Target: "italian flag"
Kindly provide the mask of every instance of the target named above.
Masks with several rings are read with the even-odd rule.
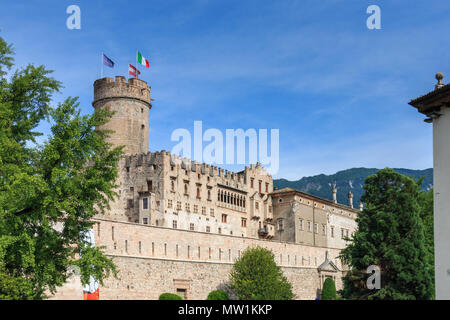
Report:
[[[144,66],[148,68],[149,68],[149,62],[146,58],[142,56],[140,52],[138,50],[137,55],[137,61]]]

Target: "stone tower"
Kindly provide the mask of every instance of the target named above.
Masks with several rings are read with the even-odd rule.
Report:
[[[107,140],[115,146],[124,145],[124,150],[127,155],[147,153],[149,148],[149,110],[151,109],[150,88],[145,81],[131,77],[127,83],[124,76],[116,76],[115,79],[107,77],[94,81],[94,100],[92,104],[95,109],[102,108],[106,108],[110,111],[116,111],[109,122],[99,127],[99,129],[105,129],[114,131]]]

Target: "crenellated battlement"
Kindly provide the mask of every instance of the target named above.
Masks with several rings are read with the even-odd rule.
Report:
[[[94,83],[94,100],[92,104],[94,107],[97,102],[107,99],[118,98],[124,98],[135,99],[139,100],[145,103],[151,109],[151,104],[150,91],[151,87],[147,85],[145,81],[138,79],[134,78],[130,78],[127,82],[125,77],[121,76],[116,76],[115,79],[108,77],[96,80]]]

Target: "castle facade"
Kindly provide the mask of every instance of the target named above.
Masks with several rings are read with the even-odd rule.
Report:
[[[355,220],[359,210],[353,208],[351,193],[348,206],[336,202],[336,189],[333,188],[333,202],[290,188],[275,190],[272,178],[260,164],[248,166],[239,172],[230,172],[214,166],[185,159],[165,151],[149,152],[149,113],[152,106],[149,87],[144,80],[119,77],[98,79],[94,84],[94,108],[105,108],[115,112],[110,122],[101,127],[115,132],[109,138],[113,145],[124,145],[126,156],[119,162],[118,198],[110,204],[111,208],[106,214],[95,218],[94,232],[96,245],[106,247],[105,253],[113,259],[119,270],[119,279],[109,278],[100,289],[100,299],[157,299],[162,292],[175,292],[187,299],[205,299],[210,291],[226,287],[228,276],[234,262],[246,248],[254,246],[266,247],[274,253],[276,261],[292,285],[297,299],[314,299],[319,296],[326,276],[334,279],[338,290],[342,288],[342,277],[347,269],[337,257],[346,244],[344,238],[351,237],[357,226]],[[76,280],[72,279],[70,290],[60,289],[54,298],[73,298],[77,293]]]

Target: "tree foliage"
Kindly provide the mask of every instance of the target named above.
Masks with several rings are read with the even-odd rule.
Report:
[[[184,300],[179,295],[171,293],[164,293],[159,296],[159,300]]]
[[[274,260],[274,256],[272,252],[264,248],[258,247],[246,249],[241,256],[235,263],[231,272],[230,278],[230,286],[236,295],[240,300],[290,300],[294,297],[292,291],[291,285],[283,274],[281,268],[277,266]]]
[[[337,298],[337,294],[335,284],[332,278],[326,278],[323,285],[322,296],[322,300],[336,300]]]
[[[430,253],[427,247],[423,221],[421,217],[421,205],[422,191],[420,191],[421,180],[416,182],[411,178],[398,173],[391,169],[386,168],[367,178],[364,187],[365,193],[362,199],[366,208],[360,213],[357,220],[358,228],[348,246],[342,251],[341,256],[346,264],[350,266],[351,270],[344,278],[344,289],[341,294],[346,298],[357,299],[429,299],[433,297],[433,267],[430,263]],[[371,265],[377,265],[381,271],[381,289],[369,290],[366,285],[366,281],[369,275],[364,272]]]
[[[207,300],[229,300],[229,296],[228,296],[227,292],[226,292],[222,290],[214,290],[209,293],[207,297]]]
[[[108,208],[108,202],[116,196],[113,190],[117,176],[117,164],[121,154],[121,147],[110,150],[111,145],[104,142],[108,132],[94,129],[109,120],[110,114],[106,111],[97,111],[90,115],[81,116],[77,98],[68,98],[56,107],[50,105],[53,93],[60,91],[61,84],[50,76],[51,72],[42,66],[29,65],[16,71],[7,80],[5,71],[13,66],[12,49],[0,36],[0,299],[40,299],[45,297],[46,292],[52,292],[66,281],[69,275],[69,266],[74,265],[80,268],[83,283],[88,283],[90,275],[101,281],[115,270],[113,263],[104,255],[99,247],[92,247],[84,236],[93,224],[91,218]],[[51,121],[51,132],[44,142],[37,141],[36,137],[43,134],[36,130],[43,121]]]

